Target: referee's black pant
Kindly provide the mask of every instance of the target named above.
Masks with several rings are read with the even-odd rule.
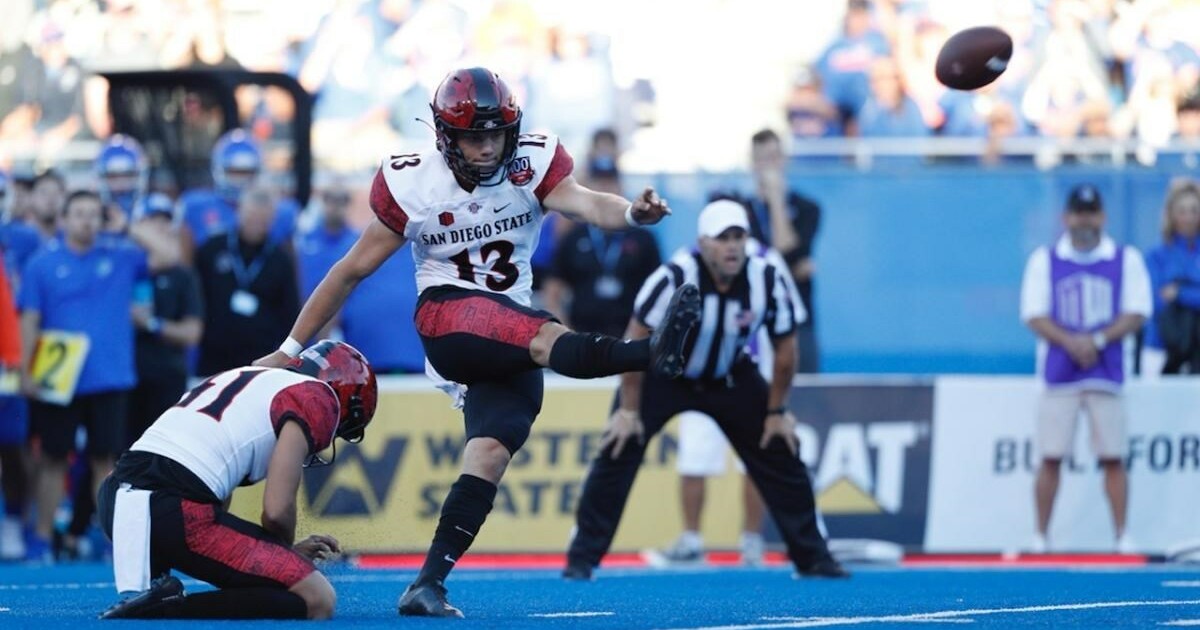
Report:
[[[759,448],[768,404],[768,385],[750,360],[739,361],[731,372],[731,383],[705,384],[689,379],[667,380],[645,373],[640,410],[646,436],[641,445],[633,441],[627,442],[618,458],[611,458],[611,446],[600,452],[592,464],[584,484],[576,515],[577,529],[568,549],[568,564],[596,567],[609,549],[650,438],[659,432],[668,420],[680,412],[692,410],[702,412],[714,418],[744,464],[747,472],[760,492],[785,542],[789,558],[799,570],[830,558],[825,541],[818,530],[813,490],[806,466],[788,448],[782,439],[773,439],[766,449]]]

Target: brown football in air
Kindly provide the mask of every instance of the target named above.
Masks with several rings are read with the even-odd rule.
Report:
[[[973,90],[988,85],[1004,72],[1012,56],[1013,44],[1011,37],[999,28],[985,26],[966,29],[950,37],[942,47],[936,60],[935,73],[939,82],[948,87],[959,90]]]

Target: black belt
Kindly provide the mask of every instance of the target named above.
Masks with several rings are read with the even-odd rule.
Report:
[[[688,386],[696,391],[701,392],[719,391],[733,388],[736,384],[733,377],[732,372],[723,377],[717,378],[683,379]]]

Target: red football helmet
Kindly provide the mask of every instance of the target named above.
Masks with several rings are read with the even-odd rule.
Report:
[[[483,67],[454,70],[443,80],[435,92],[431,106],[434,117],[438,148],[450,169],[458,176],[473,184],[489,181],[501,170],[506,170],[515,155],[522,114],[510,89],[498,75]],[[498,167],[490,171],[482,171],[467,162],[456,142],[458,134],[468,131],[491,131],[506,130],[504,153]]]
[[[350,442],[360,442],[367,426],[373,417],[377,404],[378,394],[376,377],[371,367],[361,353],[353,347],[343,342],[324,339],[304,350],[287,364],[287,369],[319,379],[329,384],[339,398],[341,414],[335,436]]]

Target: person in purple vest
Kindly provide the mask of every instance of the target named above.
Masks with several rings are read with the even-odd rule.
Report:
[[[1126,531],[1127,477],[1122,461],[1126,454],[1126,418],[1121,395],[1123,382],[1132,362],[1132,337],[1152,312],[1150,281],[1142,256],[1134,247],[1119,245],[1103,231],[1106,217],[1098,189],[1088,183],[1071,189],[1064,213],[1065,232],[1052,247],[1040,247],[1029,257],[1022,281],[1021,318],[1038,336],[1038,374],[1044,386],[1038,406],[1036,443],[1042,459],[1036,482],[1037,532],[1030,551],[1047,552],[1047,532],[1063,459],[1071,454],[1079,412],[1085,410],[1090,421],[1091,443],[1104,471],[1104,488],[1110,504],[1114,525],[1115,551],[1129,553],[1135,548]]]

